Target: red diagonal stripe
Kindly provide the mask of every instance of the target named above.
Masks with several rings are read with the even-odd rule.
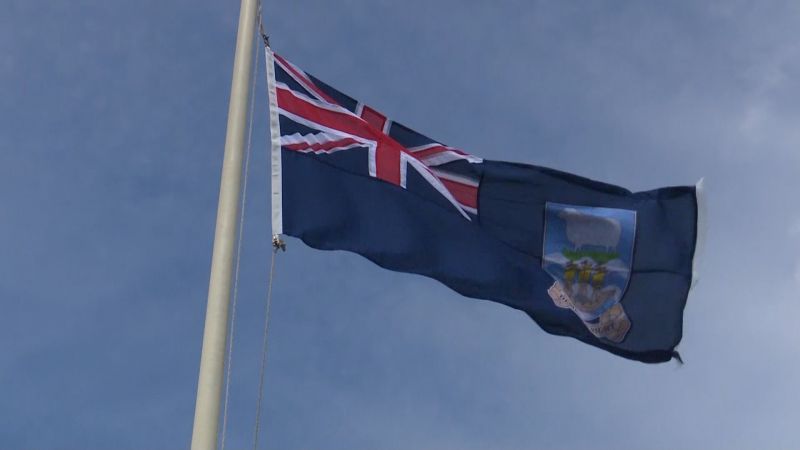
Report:
[[[351,138],[346,138],[338,140],[319,143],[311,143],[303,142],[285,145],[283,147],[287,149],[296,151],[307,150],[318,151],[320,150],[325,151],[358,143],[359,142]]]
[[[339,130],[343,132],[371,140],[376,141],[380,139],[383,133],[373,130],[370,125],[361,119],[343,111],[334,111],[323,108],[301,99],[292,94],[289,90],[278,88],[276,90],[278,105],[285,110],[302,117],[307,120],[323,125],[334,130]]]
[[[439,145],[440,146],[431,147],[424,150],[417,151],[412,154],[419,159],[423,159],[427,157],[447,151],[449,151],[447,147]]]
[[[440,179],[445,186],[451,193],[458,202],[466,206],[477,209],[478,199],[478,188],[474,186],[469,185],[446,179],[440,177]]]
[[[273,53],[274,57],[281,62],[285,69],[298,81],[302,81],[300,84],[310,89],[321,97],[326,101],[337,106],[339,104],[331,97],[314,84],[312,80],[303,73],[298,71],[280,55]]]

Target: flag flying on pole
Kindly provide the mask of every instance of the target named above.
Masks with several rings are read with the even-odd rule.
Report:
[[[316,249],[354,251],[386,269],[423,275],[436,279],[464,296],[495,301],[523,311],[549,333],[570,336],[623,357],[646,362],[663,362],[672,358],[681,339],[683,311],[692,282],[698,231],[698,186],[679,186],[634,193],[620,187],[539,166],[483,159],[430,138],[335,89],[267,49],[267,63],[272,149],[272,198],[273,233],[294,236]]]

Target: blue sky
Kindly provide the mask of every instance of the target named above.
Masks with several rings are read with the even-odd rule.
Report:
[[[486,158],[539,164],[640,190],[707,179],[710,228],[700,282],[688,301],[681,352],[687,364],[645,365],[621,359],[573,340],[547,335],[520,313],[493,303],[462,298],[430,279],[384,271],[354,254],[312,251],[292,238],[276,269],[261,448],[487,449],[492,448],[681,449],[798,448],[799,380],[800,202],[800,105],[800,5],[794,2],[355,1],[269,0],[264,14],[275,50],[326,81],[428,135]],[[189,446],[238,8],[238,1],[142,0],[135,2],[8,0],[0,13],[0,382],[0,448],[175,449]],[[249,191],[227,448],[251,447],[269,247],[265,98],[260,74]]]

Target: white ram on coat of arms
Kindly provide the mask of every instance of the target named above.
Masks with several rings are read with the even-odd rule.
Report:
[[[576,250],[586,245],[590,245],[603,247],[609,250],[616,248],[620,238],[621,226],[619,221],[613,218],[607,217],[601,217],[583,213],[573,208],[567,208],[559,212],[558,216],[566,222],[566,234],[568,239],[574,246]]]

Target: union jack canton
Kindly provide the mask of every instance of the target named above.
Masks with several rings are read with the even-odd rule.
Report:
[[[477,203],[479,178],[476,172],[465,166],[448,164],[456,162],[480,163],[482,159],[436,141],[388,118],[377,110],[338,91],[304,71],[277,54],[274,54],[275,88],[280,119],[280,144],[283,149],[302,153],[327,154],[344,151],[363,150],[363,170],[371,177],[408,189],[407,176],[409,168],[417,173],[464,217],[469,220],[478,214]],[[343,164],[343,160],[331,160],[332,164]]]

